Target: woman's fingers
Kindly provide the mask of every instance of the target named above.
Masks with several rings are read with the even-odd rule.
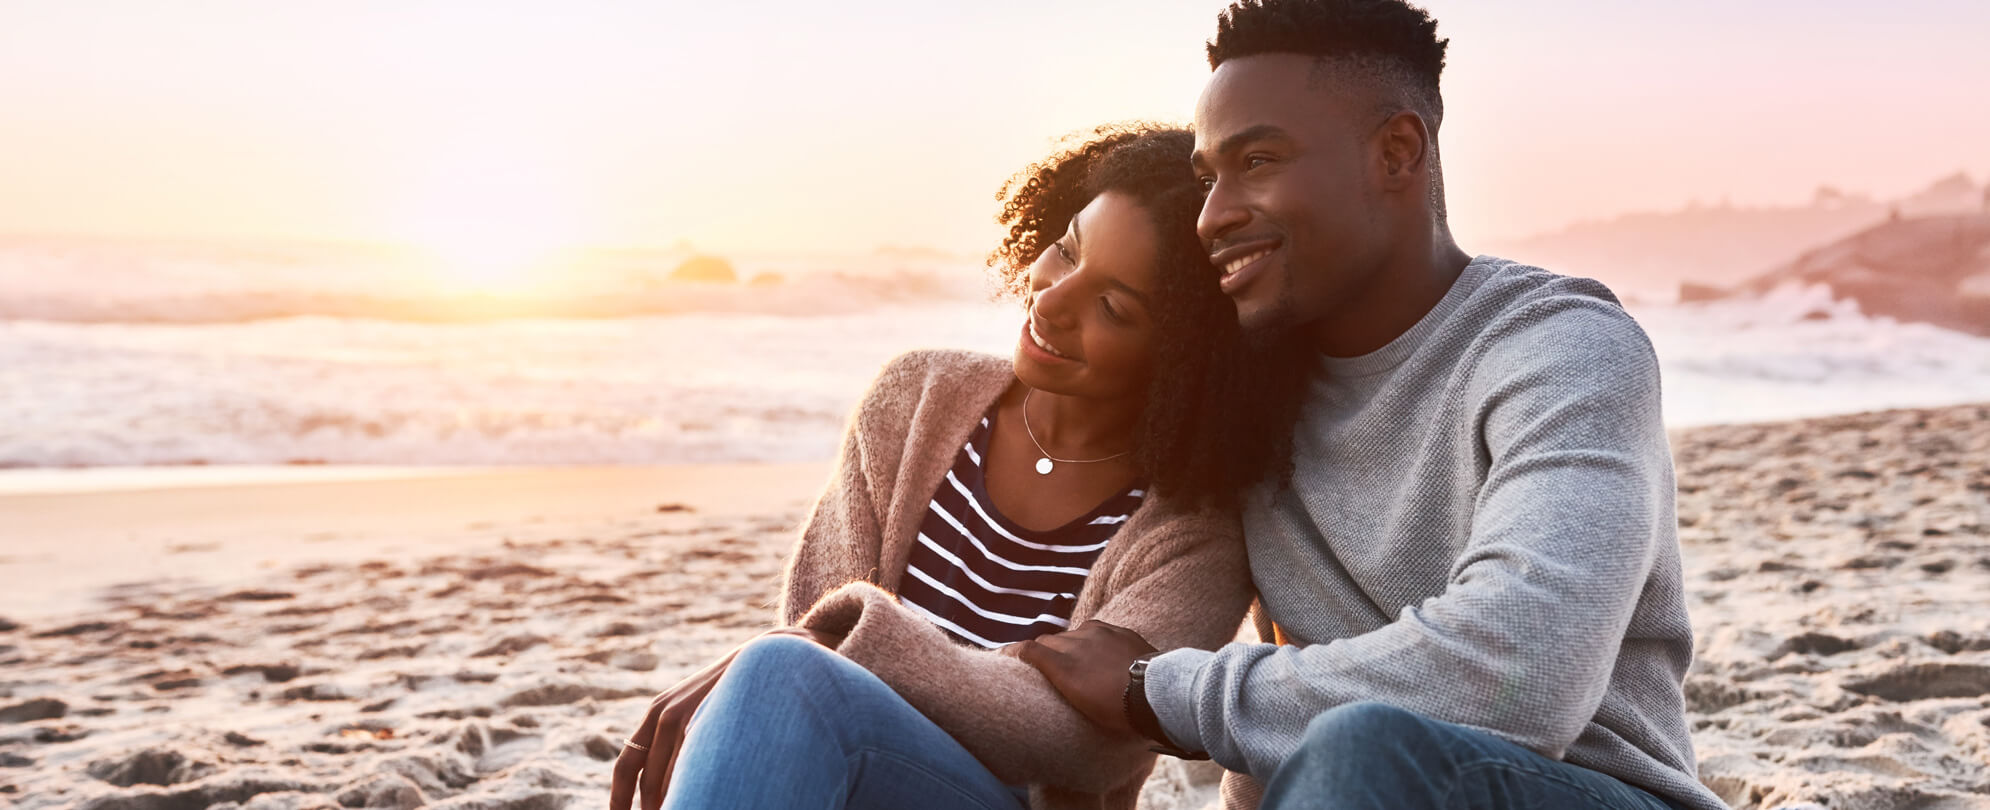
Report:
[[[625,744],[620,752],[613,768],[610,799],[610,810],[629,810],[636,793],[640,774],[647,758],[647,751]],[[626,739],[640,743],[653,737],[661,713],[671,693],[667,691],[653,699],[636,731]]]
[[[654,698],[637,730],[629,739],[649,746],[647,751],[625,746],[615,764],[610,799],[610,810],[628,810],[635,799],[640,798],[640,810],[656,810],[660,807],[677,754],[682,744],[689,720],[730,664],[734,655],[730,654],[669,688]]]
[[[678,757],[688,736],[690,722],[725,670],[722,665],[702,678],[696,679],[696,683],[687,682],[685,690],[678,695],[672,705],[659,714],[655,750],[668,752],[660,759],[652,757],[645,776],[655,776],[657,806],[660,806],[671,780]],[[646,805],[645,810],[655,810],[652,806]]]
[[[686,736],[690,720],[725,670],[727,659],[681,683],[668,694],[669,702],[656,713],[649,751],[639,782],[642,798],[642,810],[656,810],[661,806],[676,757]]]
[[[636,793],[639,776],[647,753],[633,747],[624,746],[614,765],[610,799],[610,810],[629,810]]]
[[[651,749],[646,753],[639,783],[642,810],[658,810],[663,802],[664,779],[669,761],[676,748],[678,735],[672,714],[675,707],[667,707],[659,717],[654,735],[647,742]]]
[[[667,792],[677,763],[682,750],[685,734],[679,734],[663,769],[659,802],[661,802],[661,795]]]

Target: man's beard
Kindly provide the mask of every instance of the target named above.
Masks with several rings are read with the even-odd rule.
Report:
[[[1288,285],[1281,284],[1270,307],[1259,313],[1256,323],[1245,324],[1240,321],[1239,352],[1249,362],[1278,362],[1294,349],[1293,343],[1306,344],[1307,324],[1299,312],[1298,302]]]

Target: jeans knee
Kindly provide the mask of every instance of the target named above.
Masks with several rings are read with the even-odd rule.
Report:
[[[1342,705],[1319,714],[1309,723],[1306,734],[1307,743],[1341,748],[1345,746],[1372,746],[1380,740],[1399,740],[1423,727],[1423,718],[1413,712],[1380,702],[1366,701]]]
[[[820,683],[829,677],[828,673],[835,661],[836,653],[809,639],[777,634],[760,637],[742,647],[727,668],[727,676],[761,682],[788,680],[801,683]]]

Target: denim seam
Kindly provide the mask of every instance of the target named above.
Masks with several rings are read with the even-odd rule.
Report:
[[[1453,807],[1459,790],[1467,781],[1465,777],[1476,772],[1497,769],[1505,769],[1552,781],[1586,795],[1599,806],[1609,808],[1612,802],[1589,786],[1570,780],[1558,774],[1536,768],[1523,763],[1501,759],[1479,759],[1459,765],[1457,775],[1439,805],[1443,807]]]

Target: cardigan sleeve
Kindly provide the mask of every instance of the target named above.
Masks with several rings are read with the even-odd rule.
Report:
[[[876,507],[863,439],[864,431],[891,399],[889,385],[895,366],[887,368],[864,398],[850,420],[831,479],[806,520],[785,571],[779,605],[779,622],[785,626],[796,625],[806,611],[828,592],[851,581],[878,581],[882,546],[882,516]]]
[[[971,752],[1000,779],[1015,784],[1033,783],[1066,790],[1101,793],[1135,779],[1153,760],[1146,740],[1106,732],[1074,710],[1037,670],[1010,656],[954,642],[928,621],[906,610],[891,594],[868,584],[850,584],[827,595],[802,620],[803,626],[845,635],[838,652],[877,675]],[[1135,629],[1164,649],[1190,644],[1212,649],[1235,635],[1249,599],[1249,579],[1234,518],[1221,525],[1199,520],[1164,520],[1143,530],[1137,518],[1122,528],[1116,542],[1140,542],[1114,570],[1085,586],[1109,588],[1096,617]]]

